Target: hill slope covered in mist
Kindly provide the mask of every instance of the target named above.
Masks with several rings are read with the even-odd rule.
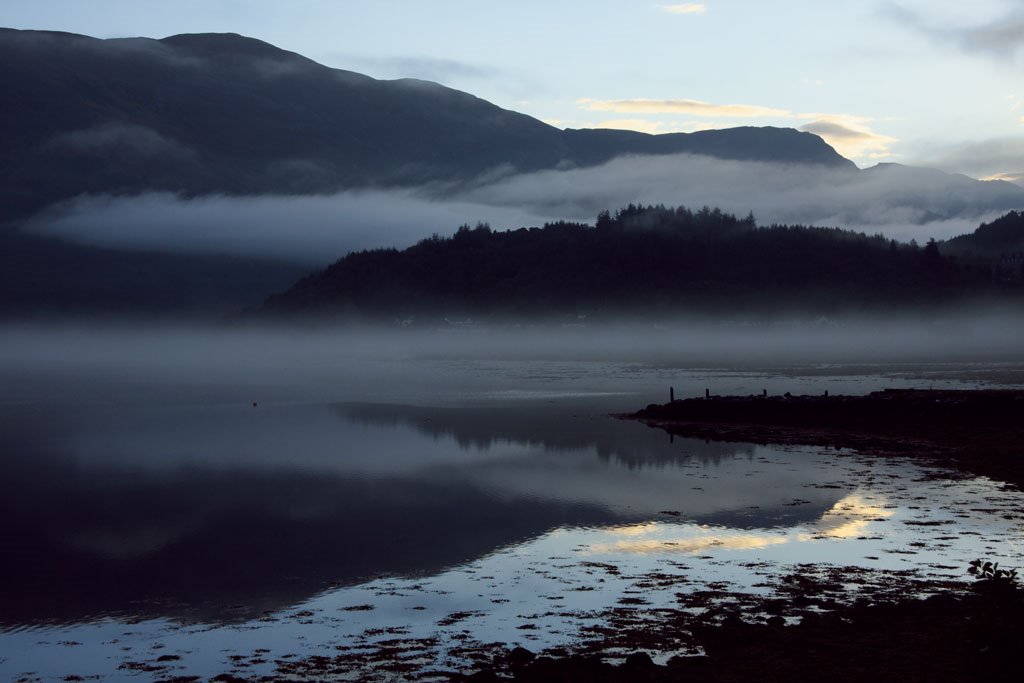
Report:
[[[86,193],[120,194],[156,190],[196,194],[326,193],[353,187],[420,184],[425,182],[470,178],[498,166],[528,171],[568,164],[593,165],[623,154],[694,153],[726,158],[853,166],[817,136],[788,129],[748,128],[655,136],[625,131],[587,130],[562,131],[532,118],[435,83],[409,79],[386,81],[326,66],[261,41],[232,34],[185,34],[158,40],[142,38],[101,40],[75,34],[0,29],[0,91],[5,94],[0,120],[0,219],[21,218],[57,201]]]
[[[385,249],[352,253],[265,302],[266,313],[368,317],[496,315],[605,315],[695,312],[717,314],[748,310],[813,311],[942,303],[995,292],[991,268],[986,261],[960,261],[942,254],[939,243],[931,241],[923,247],[847,230],[781,225],[759,228],[751,215],[743,220],[719,210],[629,206],[613,215],[603,212],[594,226],[564,222],[497,233],[486,226],[463,227],[450,238],[435,236],[405,250]]]
[[[323,65],[255,39],[232,34],[189,34],[157,40],[142,38],[101,40],[68,33],[0,29],[0,266],[5,272],[0,314],[76,311],[175,311],[242,306],[275,291],[300,268],[324,262],[296,257],[295,253],[339,254],[353,248],[404,243],[464,220],[494,219],[513,210],[536,216],[536,222],[590,215],[601,207],[634,201],[729,205],[737,213],[768,204],[780,223],[817,222],[825,215],[845,224],[969,219],[1024,206],[1024,190],[1012,185],[893,165],[860,171],[816,135],[780,128],[745,128],[657,135],[617,130],[564,130],[435,83],[408,79],[385,81]],[[333,209],[289,205],[285,220],[238,215],[251,197],[326,195],[348,190]],[[342,223],[373,200],[373,218],[352,218],[362,232],[349,237]],[[443,213],[448,202],[461,203],[456,219],[424,221],[423,211]],[[408,240],[394,226],[427,225]],[[319,216],[332,209],[339,214],[337,232],[332,218]],[[535,219],[517,217],[504,225],[528,224]],[[792,211],[779,219],[776,203]]]

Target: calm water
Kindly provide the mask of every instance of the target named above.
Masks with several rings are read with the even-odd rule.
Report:
[[[463,666],[460,649],[475,643],[523,644],[534,650],[572,643],[626,596],[638,595],[652,607],[671,604],[680,589],[724,585],[739,591],[761,592],[764,577],[806,562],[918,571],[922,577],[963,577],[967,561],[984,555],[1013,563],[1022,556],[1022,495],[988,480],[951,481],[901,460],[874,460],[824,449],[670,439],[664,432],[607,416],[666,399],[670,384],[679,396],[715,393],[857,393],[892,386],[977,386],[990,381],[1019,382],[1022,365],[1010,358],[890,366],[872,365],[689,366],[664,349],[650,359],[631,357],[565,360],[572,352],[516,354],[513,349],[487,354],[471,345],[350,343],[344,336],[312,341],[283,334],[248,338],[222,333],[150,333],[29,330],[0,350],[0,535],[0,679],[59,680],[68,675],[147,680],[156,674],[271,673],[276,660],[366,650],[400,639],[422,643],[410,664],[425,669]],[[679,579],[659,589],[644,580],[656,572]]]

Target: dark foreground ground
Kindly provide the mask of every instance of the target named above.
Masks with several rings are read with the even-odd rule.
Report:
[[[630,655],[622,665],[612,666],[597,655],[560,658],[534,658],[527,651],[515,650],[487,669],[458,680],[491,681],[511,678],[517,681],[825,681],[991,681],[1020,680],[1022,669],[1020,654],[1024,602],[1019,589],[980,582],[975,592],[968,595],[937,595],[924,600],[908,600],[851,606],[822,614],[807,613],[797,625],[784,626],[782,617],[776,614],[754,624],[729,615],[719,623],[693,626],[695,636],[703,643],[707,657],[676,657],[657,667],[643,651]]]

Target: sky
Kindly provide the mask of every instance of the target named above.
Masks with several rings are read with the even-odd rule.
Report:
[[[885,161],[925,165],[986,179],[999,177],[1024,183],[1024,0],[864,0],[840,2],[813,0],[709,0],[683,3],[622,0],[488,2],[477,0],[54,0],[2,0],[0,26],[60,30],[100,37],[159,37],[186,32],[234,32],[255,37],[329,65],[383,78],[414,77],[437,81],[561,127],[616,127],[657,133],[752,125],[787,126],[817,133],[862,167]]]

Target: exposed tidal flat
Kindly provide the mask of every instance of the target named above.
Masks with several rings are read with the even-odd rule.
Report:
[[[828,325],[766,330],[741,326],[678,333],[653,330],[518,332],[458,329],[427,333],[34,327],[7,327],[0,353],[0,490],[4,514],[0,625],[0,678],[15,680],[211,678],[223,674],[249,679],[431,678],[485,667],[517,645],[539,654],[598,653],[613,662],[641,650],[658,662],[703,652],[712,639],[701,627],[736,611],[752,622],[779,616],[787,624],[864,599],[967,592],[969,562],[979,557],[1020,565],[1024,501],[1015,485],[938,465],[913,453],[881,457],[852,448],[687,438],[609,416],[667,400],[670,385],[679,398],[714,394],[860,394],[892,388],[1024,388],[1024,361],[1006,327],[963,324],[938,337],[906,328],[838,329]]]

